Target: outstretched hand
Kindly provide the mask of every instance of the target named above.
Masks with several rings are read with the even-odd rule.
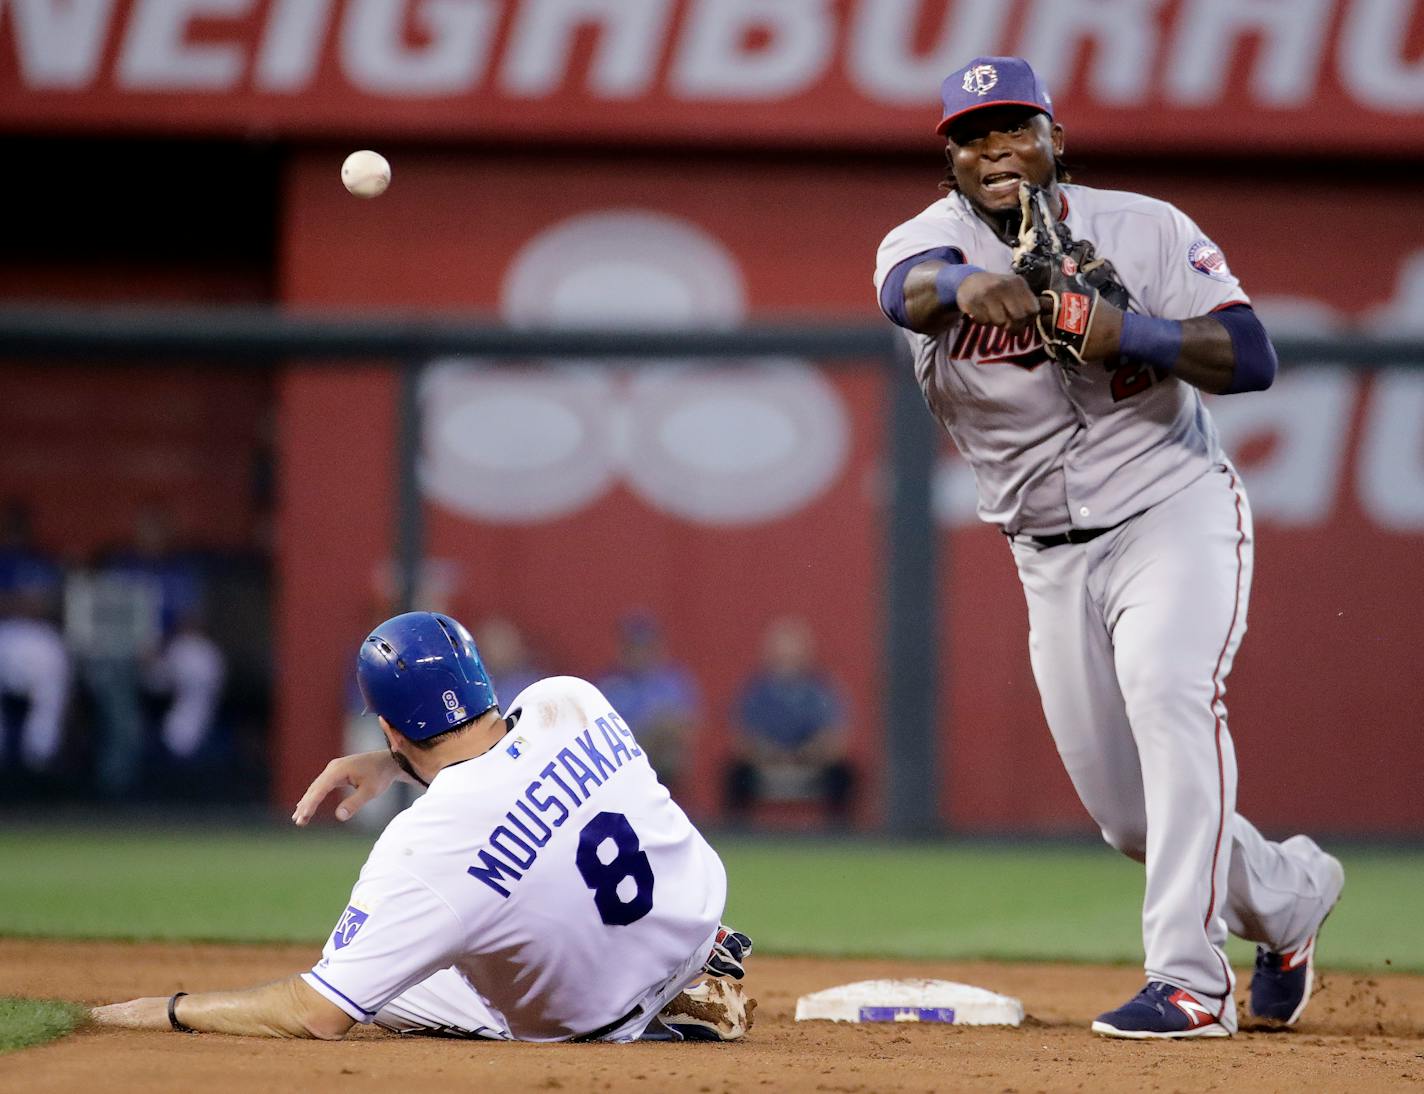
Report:
[[[297,826],[306,826],[327,796],[343,787],[353,787],[353,792],[345,797],[334,811],[338,820],[346,821],[356,814],[364,805],[384,792],[401,774],[391,754],[384,749],[334,758],[310,785],[296,806],[292,819]]]
[[[91,1008],[90,1017],[96,1025],[121,1028],[156,1030],[166,1030],[171,1029],[167,1009],[169,997],[146,997],[125,1002]]]

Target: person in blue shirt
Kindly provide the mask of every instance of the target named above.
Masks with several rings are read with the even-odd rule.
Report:
[[[662,782],[675,792],[687,766],[690,739],[699,714],[700,702],[697,684],[691,672],[666,654],[658,626],[650,615],[640,612],[627,615],[619,622],[619,661],[594,682],[630,725],[635,726],[639,742]]]
[[[743,686],[736,707],[737,734],[726,782],[726,807],[729,819],[742,822],[753,805],[760,799],[821,798],[826,804],[829,820],[838,825],[848,822],[855,779],[845,749],[843,705],[832,681],[816,664],[815,638],[808,624],[800,618],[788,617],[773,621],[764,636],[761,667]]]
[[[501,616],[491,616],[478,623],[474,630],[475,639],[496,692],[504,704],[508,705],[527,687],[550,674],[542,672],[530,652],[524,636],[516,624]]]

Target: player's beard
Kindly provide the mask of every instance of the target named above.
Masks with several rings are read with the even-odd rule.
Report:
[[[430,784],[419,775],[406,757],[391,747],[390,753],[395,763],[404,773],[423,787],[428,788]]]

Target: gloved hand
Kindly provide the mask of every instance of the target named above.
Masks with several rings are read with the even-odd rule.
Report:
[[[713,947],[703,968],[704,972],[714,976],[727,976],[740,981],[745,974],[744,961],[752,953],[752,940],[746,935],[723,925],[718,928]]]
[[[1046,351],[1061,364],[1075,367],[1085,361],[1084,353],[1101,300],[1124,311],[1129,303],[1127,291],[1118,280],[1110,261],[1097,257],[1091,241],[1073,239],[1066,226],[1057,221],[1050,208],[1047,192],[1026,182],[1020,184],[1021,220],[1018,243],[1013,252],[1013,269],[1040,298],[1041,310],[1035,322]]]

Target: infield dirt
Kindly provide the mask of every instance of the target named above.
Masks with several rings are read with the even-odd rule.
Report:
[[[752,963],[747,985],[760,1004],[750,1039],[732,1045],[528,1045],[402,1039],[364,1031],[341,1043],[275,1042],[205,1035],[86,1030],[55,1044],[0,1056],[0,1090],[33,1092],[300,1091],[306,1094],[460,1090],[707,1094],[831,1092],[842,1094],[948,1091],[1296,1090],[1381,1091],[1424,1086],[1424,976],[1322,973],[1316,997],[1298,1029],[1283,1033],[1245,1032],[1233,1039],[1174,1043],[1129,1043],[1093,1037],[1086,1024],[1141,987],[1137,969],[1077,966],[758,957]],[[0,994],[96,1002],[252,985],[311,966],[314,947],[50,942],[0,939]],[[907,1024],[864,1026],[793,1022],[796,997],[814,990],[863,978],[929,976],[978,984],[1022,998],[1030,1018],[1020,1029],[979,1029]]]

